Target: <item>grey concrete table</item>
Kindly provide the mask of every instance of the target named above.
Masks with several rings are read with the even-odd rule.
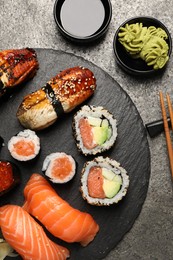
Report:
[[[173,8],[173,3],[167,0],[163,1],[159,0],[132,0],[120,1],[111,0],[113,9],[111,24],[104,40],[95,46],[85,48],[73,45],[65,40],[58,31],[55,24],[53,16],[53,10],[54,0],[0,0],[0,35],[0,49],[31,47],[36,48],[51,48],[61,50],[81,56],[90,61],[96,64],[111,75],[129,95],[135,104],[143,120],[144,124],[157,119],[161,119],[158,91],[169,92],[173,98],[173,59],[171,58],[167,69],[162,77],[153,79],[144,80],[136,79],[126,74],[119,68],[115,62],[113,50],[113,38],[115,31],[122,22],[131,17],[141,15],[149,15],[160,19],[168,28],[173,35],[173,24],[172,20]],[[164,133],[153,139],[148,138],[151,154],[151,175],[147,197],[140,215],[135,222],[132,229],[126,234],[124,238],[118,245],[106,258],[108,260],[113,260],[117,259],[122,260],[150,259],[155,260],[173,259],[173,206],[172,187],[165,138]]]

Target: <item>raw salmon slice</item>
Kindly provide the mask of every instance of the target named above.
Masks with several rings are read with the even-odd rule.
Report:
[[[64,157],[65,158],[58,158],[58,159],[54,161],[54,164],[52,170],[52,174],[55,178],[57,177],[61,179],[63,179],[70,174],[68,173],[72,171],[72,167],[71,163],[68,158]]]
[[[66,260],[69,256],[69,251],[64,247],[58,245],[53,242],[48,238],[43,229],[26,211],[19,206],[13,205],[7,205],[0,208],[0,225],[3,235],[5,239],[11,246],[15,250],[19,253],[24,260]]]
[[[103,199],[105,198],[105,194],[103,188],[103,182],[102,169],[99,167],[96,166],[91,168],[89,174],[88,173],[88,178],[87,182],[88,190],[89,195],[93,198],[98,198]]]
[[[92,149],[97,146],[96,145],[96,144],[93,137],[92,127],[91,126],[86,118],[81,118],[79,122],[80,133],[82,138],[83,144],[87,149]]]
[[[47,229],[51,233],[55,236],[67,242],[80,242],[84,247],[93,240],[99,230],[99,226],[98,225],[90,214],[77,210],[72,207],[64,200],[58,195],[45,178],[38,174],[33,174],[27,184],[24,190],[24,194],[26,201],[24,205],[24,209],[26,210],[40,221]]]
[[[33,154],[34,154],[35,150],[35,144],[31,141],[20,140],[14,144],[13,147],[13,151],[19,155],[25,156],[29,156]]]

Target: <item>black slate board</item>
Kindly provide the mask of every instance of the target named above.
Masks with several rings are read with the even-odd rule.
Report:
[[[78,244],[68,244],[55,238],[47,232],[48,236],[56,242],[65,246],[71,251],[71,260],[82,259],[88,260],[97,259],[103,259],[118,243],[130,229],[140,212],[146,197],[150,174],[150,155],[147,138],[146,131],[141,118],[135,106],[128,95],[119,85],[116,81],[100,68],[80,57],[65,52],[47,49],[36,49],[40,66],[36,76],[22,87],[7,101],[0,103],[0,136],[4,137],[5,146],[0,150],[0,159],[10,160],[16,163],[21,169],[21,184],[6,196],[0,198],[0,206],[8,203],[22,205],[24,200],[23,193],[23,189],[31,174],[36,172],[41,174],[42,164],[45,156],[53,152],[62,151],[72,155],[76,160],[78,164],[77,172],[75,178],[67,184],[61,185],[53,185],[59,195],[66,200],[73,206],[83,211],[89,212],[100,226],[100,230],[94,241],[84,248]],[[84,163],[88,158],[80,154],[77,149],[72,135],[71,124],[73,116],[77,109],[66,116],[47,129],[37,133],[41,140],[41,153],[34,161],[21,163],[14,160],[10,155],[7,149],[8,140],[14,135],[23,129],[16,117],[16,111],[23,98],[23,96],[42,87],[50,78],[54,76],[60,71],[78,65],[87,67],[93,71],[97,81],[97,90],[93,97],[86,102],[87,104],[103,106],[113,113],[117,120],[118,126],[118,137],[115,146],[109,151],[103,154],[120,162],[123,167],[127,170],[130,178],[130,184],[127,196],[118,204],[108,207],[104,207],[90,206],[83,200],[79,191],[80,181],[80,173]]]

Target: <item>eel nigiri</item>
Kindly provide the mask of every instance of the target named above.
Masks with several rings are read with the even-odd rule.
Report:
[[[35,74],[39,66],[36,53],[34,49],[29,48],[26,48],[22,49],[18,49],[4,50],[0,52],[0,97],[4,95],[6,91],[12,88],[33,77]]]
[[[57,75],[47,82],[47,84],[40,89],[24,97],[24,98],[18,109],[17,113],[17,117],[22,125],[26,128],[34,130],[40,130],[45,128],[53,124],[62,114],[67,113],[71,111],[91,96],[94,92],[96,88],[96,80],[93,74],[93,72],[86,68],[81,67],[77,66],[79,67],[70,68],[62,71]]]
[[[47,229],[51,233],[55,236],[65,241],[70,243],[75,242],[80,242],[82,246],[88,245],[94,238],[99,230],[99,226],[98,225],[93,218],[89,213],[82,212],[76,209],[75,209],[59,196],[57,194],[45,178],[40,175],[35,173],[30,178],[24,189],[25,203],[23,207],[32,215],[38,219]]]
[[[4,238],[9,244],[13,248],[20,254],[23,259],[40,260],[66,260],[69,256],[69,251],[64,247],[56,244],[48,238],[43,229],[22,207],[15,205],[7,205],[0,208],[0,225]]]

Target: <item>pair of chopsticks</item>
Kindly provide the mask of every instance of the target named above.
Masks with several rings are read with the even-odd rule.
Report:
[[[171,173],[172,179],[173,181],[173,150],[171,138],[169,126],[168,127],[167,115],[165,106],[164,101],[164,97],[162,92],[161,91],[159,92],[160,98],[160,103],[162,112],[162,116],[164,125],[164,129],[166,140],[168,153],[170,166]],[[166,97],[168,108],[171,124],[171,127],[173,131],[173,110],[169,94],[166,94]]]

